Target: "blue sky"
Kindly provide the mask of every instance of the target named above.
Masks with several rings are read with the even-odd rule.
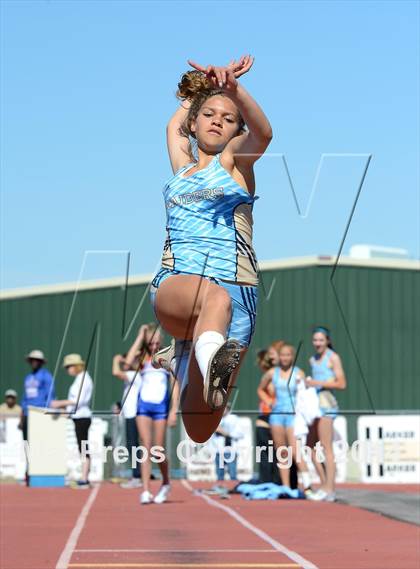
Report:
[[[85,251],[131,251],[131,271],[136,274],[153,272],[160,258],[164,237],[165,215],[160,188],[171,173],[166,151],[165,125],[177,104],[174,94],[180,76],[188,67],[185,60],[221,64],[246,52],[256,56],[254,67],[241,81],[262,106],[272,123],[274,135],[268,154],[256,166],[258,200],[254,208],[256,252],[260,260],[337,252],[368,155],[372,158],[344,247],[345,255],[353,243],[364,243],[407,248],[412,258],[419,258],[420,209],[419,194],[419,5],[416,1],[354,2],[217,2],[1,1],[1,91],[2,289],[77,280]],[[82,278],[104,278],[125,274],[124,253],[90,254]],[[285,157],[301,209],[305,211],[319,163],[325,153],[308,216],[299,216],[281,157]]]

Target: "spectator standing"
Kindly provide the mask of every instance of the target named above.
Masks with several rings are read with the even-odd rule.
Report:
[[[240,424],[240,420],[238,416],[231,413],[231,404],[227,403],[223,416],[219,426],[216,431],[212,436],[212,443],[216,450],[216,454],[215,458],[217,477],[218,481],[224,481],[225,477],[225,466],[227,464],[230,480],[237,480],[237,461],[238,457],[237,448],[237,441],[244,437]]]
[[[333,422],[338,414],[338,404],[335,398],[333,390],[344,390],[346,386],[346,379],[340,357],[333,349],[329,330],[323,326],[318,326],[313,330],[312,341],[315,353],[310,359],[312,375],[307,377],[305,382],[308,387],[315,387],[318,393],[321,417],[315,420],[310,429],[308,440],[308,445],[314,449],[317,442],[321,443],[325,459],[324,465],[325,473],[319,467],[317,470],[321,479],[321,488],[310,498],[314,500],[334,502],[336,498],[335,493],[335,479],[336,469],[333,448]],[[312,456],[316,458],[316,452]]]
[[[54,379],[49,370],[44,367],[47,362],[42,350],[34,349],[26,356],[26,360],[29,364],[31,368],[31,372],[24,378],[24,390],[21,402],[22,412],[20,425],[23,433],[24,440],[28,440],[28,406],[34,406],[44,408],[49,408],[52,399],[55,399]]]
[[[93,391],[93,382],[85,366],[85,363],[79,354],[69,354],[64,357],[63,366],[66,370],[69,376],[75,378],[69,389],[67,400],[56,400],[51,403],[51,406],[58,409],[63,408],[69,413],[74,423],[77,442],[82,461],[82,476],[81,480],[77,481],[77,487],[83,489],[89,487],[88,477],[91,463],[89,448],[87,443],[88,439],[88,434],[91,423],[92,412],[90,408]]]
[[[125,423],[126,443],[130,458],[133,451],[133,447],[139,447],[139,436],[136,421],[138,397],[142,378],[140,371],[136,370],[139,363],[138,356],[134,361],[132,366],[128,365],[123,355],[118,354],[113,357],[113,364],[112,371],[113,375],[124,382],[124,391],[121,404],[121,413]],[[121,487],[125,489],[138,488],[142,486],[141,478],[140,463],[136,461],[136,465],[132,470],[132,475],[131,479],[121,484]]]
[[[141,374],[141,385],[137,402],[137,422],[138,430],[143,446],[146,450],[146,458],[142,465],[141,470],[143,489],[140,496],[140,503],[144,505],[152,503],[162,504],[167,501],[171,489],[169,475],[169,464],[165,446],[167,428],[176,426],[179,386],[172,374],[164,369],[155,369],[152,364],[152,358],[161,347],[161,336],[160,331],[156,324],[152,323],[140,327],[137,337],[128,352],[126,360],[131,367],[140,352],[139,370]],[[162,485],[155,497],[150,490],[150,486],[152,463],[152,447],[154,440],[154,446],[163,448],[163,460],[157,462],[162,476]]]
[[[266,399],[269,388],[275,388],[275,402],[271,404],[272,408],[269,421],[276,452],[280,449],[287,450],[288,460],[292,457],[300,470],[303,484],[305,490],[310,488],[310,478],[307,466],[302,456],[298,461],[297,448],[299,443],[296,439],[294,432],[295,414],[295,405],[298,383],[304,379],[304,374],[300,369],[293,365],[295,354],[293,346],[284,343],[278,351],[278,359],[275,366],[266,372],[262,378],[258,392],[261,399],[269,403]],[[291,478],[290,480],[292,461],[289,465],[279,465],[282,484],[291,488]],[[291,457],[288,456],[291,451]]]
[[[265,400],[259,398],[259,414],[256,419],[255,428],[256,445],[260,450],[258,465],[259,473],[258,478],[261,483],[266,482],[271,482],[281,484],[279,472],[275,460],[269,460],[268,450],[270,442],[272,444],[269,420],[272,405],[274,401],[274,389],[270,383],[265,393]],[[273,367],[273,363],[268,354],[268,350],[264,349],[258,352],[257,357],[257,365],[263,374]]]

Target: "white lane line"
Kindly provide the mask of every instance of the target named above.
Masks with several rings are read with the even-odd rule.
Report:
[[[300,564],[303,569],[320,569],[311,562],[300,555],[296,552],[289,549],[285,546],[272,538],[266,533],[252,524],[234,510],[226,505],[218,503],[207,495],[196,492],[192,486],[185,480],[181,480],[181,484],[195,495],[202,498],[210,505],[216,508],[223,510],[241,524],[263,540],[268,543],[277,551],[283,554],[293,561]]]
[[[67,569],[69,563],[78,541],[80,535],[84,527],[87,517],[100,489],[100,485],[96,485],[92,490],[81,511],[64,548],[56,565],[56,569]]]
[[[221,553],[219,552],[228,553],[245,553],[249,552],[256,553],[278,553],[272,549],[172,549],[168,550],[160,549],[74,549],[74,553],[111,553],[118,552],[131,553],[129,552],[138,553],[164,553],[168,552],[173,553]]]

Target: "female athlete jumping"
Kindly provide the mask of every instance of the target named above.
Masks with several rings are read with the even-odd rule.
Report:
[[[163,190],[167,215],[167,233],[161,268],[152,282],[152,302],[158,319],[163,328],[176,339],[172,346],[161,351],[154,358],[155,365],[172,369],[181,383],[181,403],[183,419],[188,434],[197,442],[205,442],[215,430],[220,421],[242,359],[250,342],[255,326],[258,275],[256,258],[252,246],[252,215],[255,187],[253,164],[265,151],[272,138],[271,126],[262,110],[237,79],[252,67],[253,57],[245,56],[225,67],[203,66],[189,62],[195,70],[183,74],[177,96],[183,101],[167,125],[167,141],[170,160],[174,174],[166,184]]]

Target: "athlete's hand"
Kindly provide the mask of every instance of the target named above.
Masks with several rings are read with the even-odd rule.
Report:
[[[229,63],[227,67],[233,71],[235,78],[237,78],[249,71],[252,66],[254,62],[254,58],[250,55],[244,55],[237,61],[233,60]]]
[[[229,93],[233,93],[237,90],[238,83],[235,76],[233,68],[229,67],[230,66],[221,67],[210,65],[205,67],[188,59],[189,65],[206,75],[212,87],[216,89],[219,88]]]
[[[143,324],[144,325],[141,325],[138,331],[138,337],[144,337],[147,331],[147,325]]]

